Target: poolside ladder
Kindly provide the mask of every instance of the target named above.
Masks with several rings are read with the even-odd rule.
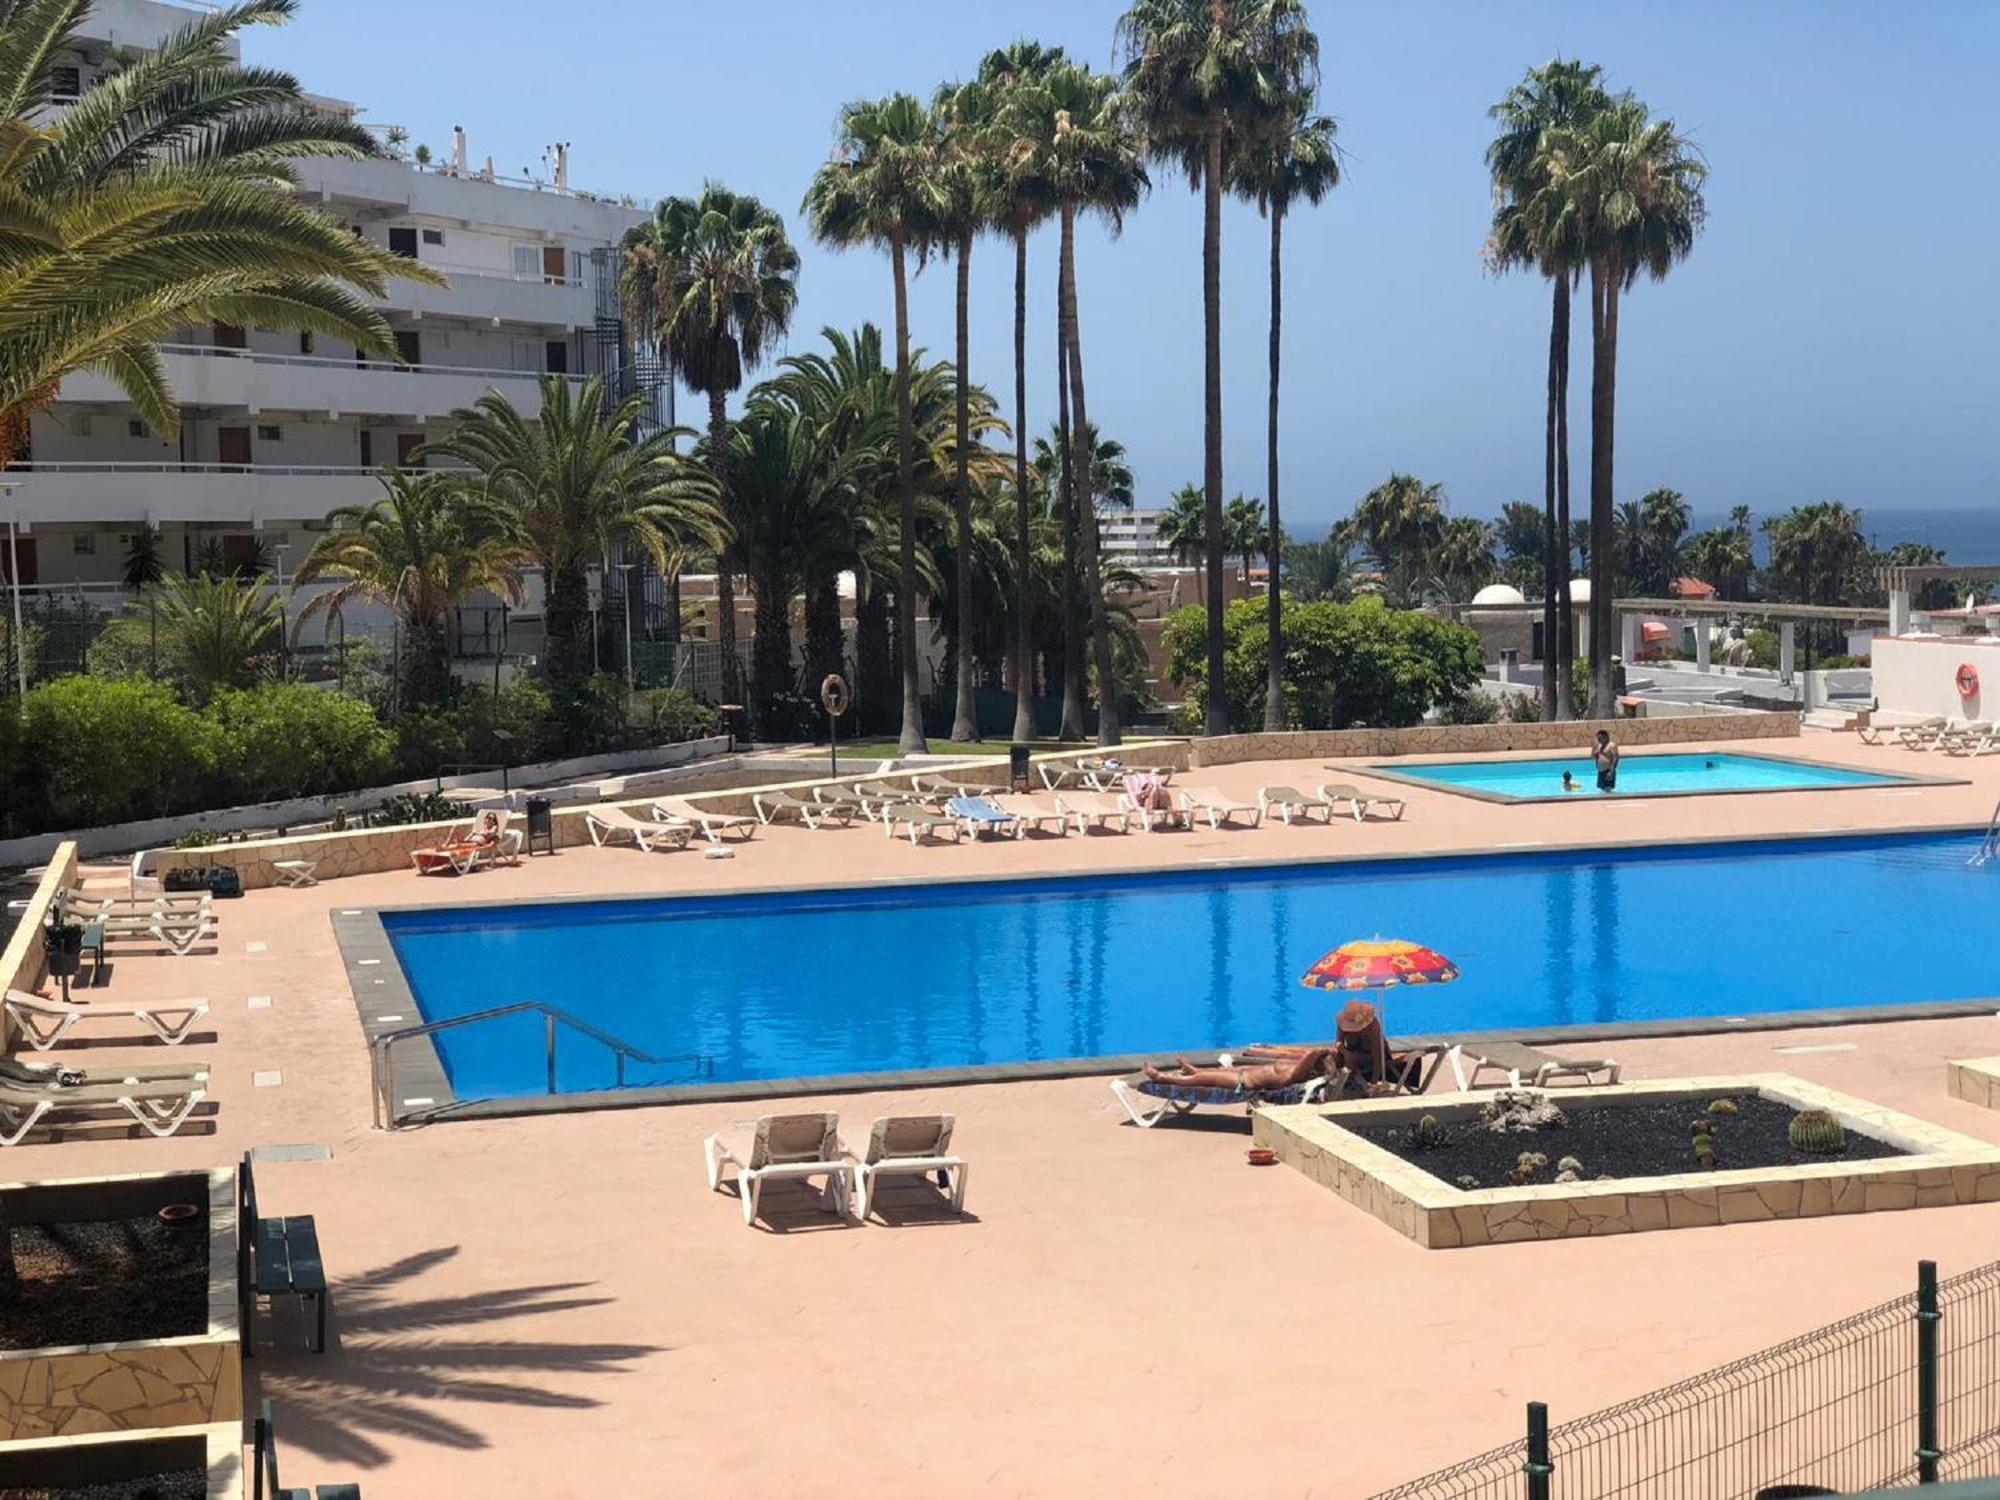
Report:
[[[1997,803],[1979,848],[1967,863],[1972,868],[1982,868],[2000,856],[2000,803]]]

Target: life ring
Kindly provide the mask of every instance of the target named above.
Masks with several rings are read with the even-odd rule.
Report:
[[[1979,676],[1976,668],[1971,663],[1961,663],[1955,674],[1955,684],[1962,699],[1969,700],[1977,696],[1979,692]]]
[[[830,716],[837,718],[845,713],[850,703],[848,685],[839,674],[827,674],[820,687],[820,697],[823,708]]]

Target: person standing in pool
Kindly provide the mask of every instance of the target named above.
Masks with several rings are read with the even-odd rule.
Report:
[[[1596,737],[1596,744],[1591,757],[1596,770],[1597,789],[1601,792],[1615,792],[1620,752],[1607,730],[1598,730]]]

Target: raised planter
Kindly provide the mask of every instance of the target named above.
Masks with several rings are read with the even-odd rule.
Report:
[[[1477,1093],[1268,1108],[1254,1115],[1253,1137],[1290,1165],[1429,1249],[1984,1202],[2000,1201],[2000,1147],[1778,1073],[1612,1084],[1550,1091],[1562,1106],[1685,1099],[1696,1110],[1720,1094],[1755,1094],[1795,1109],[1824,1108],[1846,1127],[1904,1153],[1871,1160],[1838,1159],[1740,1170],[1697,1170],[1660,1176],[1463,1190],[1345,1127],[1349,1123],[1412,1127],[1427,1114],[1449,1128],[1472,1123],[1490,1096]],[[1521,1136],[1521,1147],[1556,1154],[1537,1138]]]
[[[192,1202],[206,1207],[207,1271],[203,1325],[200,1332],[0,1350],[0,1473],[11,1474],[12,1444],[54,1438],[241,1422],[242,1409],[235,1175],[231,1169],[0,1185],[0,1219],[13,1226],[102,1222],[154,1216],[170,1204]]]
[[[162,1475],[199,1471],[205,1476],[204,1500],[240,1500],[247,1492],[240,1422],[233,1421],[156,1430],[144,1434],[98,1433],[20,1442],[0,1447],[0,1477],[10,1491],[17,1486],[31,1493],[43,1488],[116,1494],[120,1485],[136,1496]]]
[[[2000,1056],[1948,1061],[1947,1066],[1947,1084],[1949,1095],[1986,1108],[2000,1108]]]

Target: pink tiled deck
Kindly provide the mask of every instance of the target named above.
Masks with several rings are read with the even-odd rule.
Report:
[[[325,1143],[332,1161],[260,1168],[265,1210],[315,1212],[336,1288],[328,1356],[269,1350],[250,1369],[278,1404],[290,1483],[360,1477],[373,1500],[468,1494],[763,1496],[1068,1495],[1154,1490],[1352,1497],[1511,1436],[1530,1396],[1569,1416],[1734,1357],[1904,1290],[1921,1255],[1958,1270],[1996,1253],[2000,1205],[1430,1254],[1289,1171],[1246,1168],[1243,1127],[1129,1129],[1100,1079],[982,1086],[832,1099],[857,1135],[883,1110],[952,1110],[973,1169],[968,1220],[842,1229],[769,1195],[788,1231],[744,1230],[733,1200],[704,1191],[698,1142],[744,1106],[689,1106],[445,1124],[388,1136],[370,1131],[366,1057],[327,918],[328,909],[416,901],[776,885],[815,879],[1130,867],[1291,852],[1322,857],[1486,846],[1983,822],[2000,791],[2000,761],[1967,762],[1812,736],[1794,746],[1814,759],[1968,775],[1970,786],[1506,807],[1412,788],[1404,823],[912,848],[869,830],[765,833],[731,861],[584,849],[454,883],[383,874],[226,904],[218,953],[187,958],[120,961],[107,998],[206,993],[215,1109],[205,1131],[168,1142],[78,1133],[8,1151],[6,1179],[226,1163],[252,1143]],[[1974,1019],[1618,1044],[1632,1077],[1779,1069],[1998,1142],[2000,1115],[1946,1096],[1944,1060],[1999,1052],[1994,1021]],[[1235,793],[1320,779],[1317,762],[1227,767],[1194,778]],[[162,1059],[161,1049],[108,1047],[85,1060]]]

